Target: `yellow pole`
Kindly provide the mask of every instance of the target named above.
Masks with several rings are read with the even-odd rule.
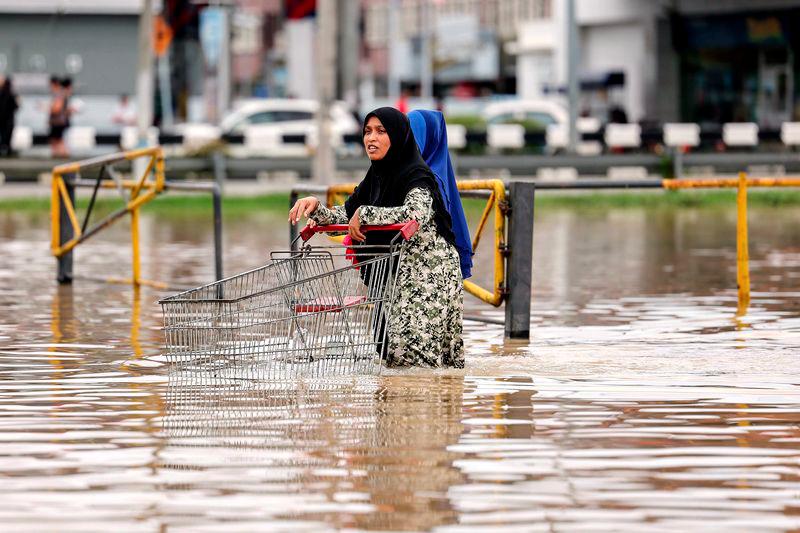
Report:
[[[58,182],[61,178],[59,174],[54,172],[52,176],[51,189],[51,248],[54,252],[59,248],[60,244],[60,193],[58,185]]]
[[[131,210],[131,227],[132,249],[132,259],[133,273],[132,282],[135,287],[140,286],[140,261],[139,238],[139,212],[138,207]]]
[[[749,306],[750,296],[749,259],[747,217],[747,180],[745,172],[739,173],[737,197],[737,273],[738,295],[738,314],[744,314]]]

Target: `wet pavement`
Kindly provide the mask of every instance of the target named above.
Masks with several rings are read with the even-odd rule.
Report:
[[[747,315],[736,315],[735,212],[724,207],[584,210],[539,209],[536,220],[532,341],[504,341],[501,326],[466,323],[467,368],[462,371],[386,371],[382,376],[277,384],[257,379],[217,380],[166,366],[157,291],[78,280],[71,287],[57,287],[49,251],[46,213],[0,211],[0,520],[4,531],[245,531],[264,530],[615,531],[789,531],[800,527],[800,208],[750,208],[753,301]],[[195,286],[212,276],[211,224],[204,216],[177,212],[142,215],[144,276]],[[262,265],[271,250],[286,246],[285,216],[265,212],[228,217],[225,222],[226,274]],[[123,223],[78,249],[74,267],[80,276],[127,276],[129,271],[128,229]],[[467,298],[468,313],[502,319],[502,312]],[[475,278],[486,286],[492,273],[481,265]]]

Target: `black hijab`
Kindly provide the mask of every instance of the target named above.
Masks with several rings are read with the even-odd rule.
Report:
[[[365,177],[345,203],[346,212],[349,220],[361,205],[369,205],[381,207],[395,207],[403,205],[407,194],[412,189],[421,187],[427,189],[433,198],[434,218],[437,231],[448,243],[453,244],[455,240],[451,225],[451,219],[443,201],[434,175],[420,154],[406,115],[393,107],[381,107],[367,114],[364,120],[364,128],[371,117],[377,116],[389,135],[391,145],[383,159],[373,161]],[[387,244],[395,234],[394,232],[368,232],[366,244]]]

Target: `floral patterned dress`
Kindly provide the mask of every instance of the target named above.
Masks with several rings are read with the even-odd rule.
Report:
[[[433,198],[426,188],[413,188],[407,195],[403,205],[396,207],[380,207],[363,205],[358,209],[362,225],[379,225],[399,223],[416,220],[420,230],[408,241],[397,275],[394,304],[388,314],[386,362],[388,366],[464,367],[462,328],[463,299],[459,257],[456,249],[437,233],[434,219]],[[310,217],[319,224],[345,224],[349,222],[343,205],[330,209],[320,204]]]

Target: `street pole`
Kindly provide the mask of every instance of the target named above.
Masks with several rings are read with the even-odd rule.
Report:
[[[169,50],[166,50],[162,56],[158,58],[158,67],[159,91],[161,104],[162,116],[161,125],[170,128],[174,123],[174,116],[172,104],[170,70],[170,61]]]
[[[143,0],[143,6],[140,16],[138,32],[138,56],[136,86],[137,119],[138,147],[145,147],[147,143],[147,132],[153,121],[153,0]],[[141,162],[145,160],[140,157]]]
[[[220,44],[220,55],[216,73],[217,75],[216,92],[216,104],[217,122],[220,123],[229,107],[231,87],[231,59],[230,42],[232,17],[230,8],[218,2],[218,6],[222,9],[223,17],[222,32],[222,36]]]
[[[148,145],[147,136],[148,130],[153,124],[154,91],[153,86],[153,27],[154,23],[153,14],[153,0],[143,0],[142,11],[140,15],[138,38],[138,57],[136,82],[137,136],[137,148],[143,148]],[[140,158],[133,159],[132,166],[133,179],[138,179],[144,174],[147,168],[147,158]]]
[[[421,89],[420,94],[421,98],[427,101],[433,98],[433,67],[431,25],[431,17],[429,0],[423,0],[420,5],[421,13],[421,61],[420,84]]]
[[[317,145],[313,168],[313,176],[316,181],[323,184],[329,184],[333,182],[335,171],[335,157],[333,143],[333,126],[331,118],[331,108],[335,98],[336,76],[337,13],[336,0],[317,0],[317,22],[318,26],[317,39],[316,67],[318,98],[319,103],[316,120],[317,128]]]
[[[400,0],[390,0],[387,12],[388,20],[388,34],[389,61],[388,84],[388,95],[393,104],[399,99],[401,91],[401,85],[399,67],[399,50],[398,46],[401,34],[400,27],[400,19],[401,15],[400,4]]]
[[[579,113],[579,90],[578,69],[579,57],[578,28],[576,20],[575,5],[575,0],[566,0],[566,13],[567,61],[568,94],[569,106],[569,152],[574,154],[577,150],[578,142],[578,137],[577,124]]]
[[[343,0],[339,2],[338,8],[339,32],[339,47],[337,51],[338,59],[338,97],[349,104],[353,110],[358,111],[359,95],[358,96],[359,82],[360,39],[359,29],[361,13],[361,6],[359,2]]]

